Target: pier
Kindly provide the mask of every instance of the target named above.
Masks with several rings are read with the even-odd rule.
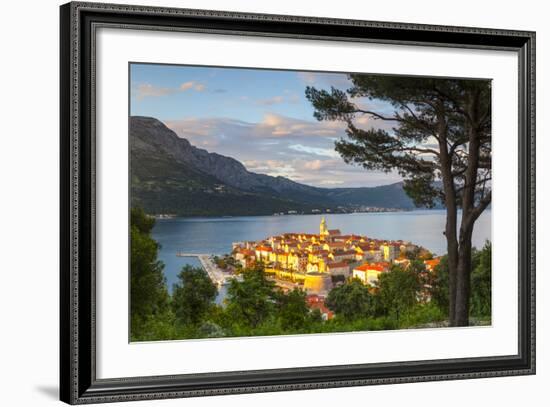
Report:
[[[223,272],[212,260],[210,254],[193,253],[177,252],[176,255],[178,257],[194,257],[198,258],[204,270],[206,271],[210,278],[216,285],[221,286],[228,284],[229,280],[236,277],[232,275]]]

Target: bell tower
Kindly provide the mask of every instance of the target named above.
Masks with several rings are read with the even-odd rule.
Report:
[[[320,225],[320,238],[322,239],[329,234],[328,231],[328,229],[325,218],[323,215]]]

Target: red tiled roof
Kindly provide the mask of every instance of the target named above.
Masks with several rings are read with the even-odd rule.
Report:
[[[426,260],[425,259],[424,264],[429,267],[433,268],[440,264],[440,258],[434,258],[436,259]]]
[[[378,263],[365,263],[359,266],[354,268],[354,270],[365,271],[373,270],[380,271],[384,271],[388,269],[389,264],[385,262],[382,262]]]
[[[374,270],[382,272],[383,271],[387,270],[387,267],[380,265],[376,264],[369,267],[369,270]]]
[[[309,303],[315,303],[320,301],[321,300],[319,296],[315,294],[311,294],[306,296],[306,301]]]
[[[316,302],[318,303],[314,303],[310,304],[310,308],[313,309],[318,309],[320,310],[322,314],[326,314],[328,319],[331,319],[334,315],[334,313],[329,309],[325,306],[323,302]]]

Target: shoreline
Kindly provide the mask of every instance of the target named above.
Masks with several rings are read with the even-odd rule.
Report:
[[[415,209],[407,209],[395,211],[390,211],[378,212],[374,211],[370,212],[366,211],[362,212],[331,212],[287,214],[283,215],[268,214],[262,215],[190,215],[180,216],[178,215],[162,217],[158,217],[155,215],[148,215],[154,217],[156,221],[175,220],[195,220],[228,219],[251,218],[278,218],[302,216],[320,216],[353,215],[380,215],[395,214],[428,213],[446,212],[445,208],[430,209],[426,208],[417,208]],[[490,208],[489,208],[483,212],[491,212]],[[460,209],[457,213],[461,213]]]

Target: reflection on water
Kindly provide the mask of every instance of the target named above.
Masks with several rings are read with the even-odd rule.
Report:
[[[159,259],[165,263],[165,273],[170,291],[177,280],[177,275],[183,265],[188,264],[200,267],[200,262],[195,258],[176,257],[176,252],[222,254],[231,252],[231,242],[247,240],[258,240],[274,235],[290,232],[318,233],[321,215],[291,215],[289,216],[264,216],[205,218],[179,218],[158,220],[153,230],[153,238],[161,244]],[[446,241],[444,236],[445,210],[417,210],[404,212],[342,214],[329,214],[325,216],[329,229],[340,229],[343,234],[357,234],[366,235],[373,238],[410,241],[426,248],[439,255],[446,253]],[[486,239],[491,240],[491,210],[486,210],[476,222],[473,238],[473,245],[480,248]]]

